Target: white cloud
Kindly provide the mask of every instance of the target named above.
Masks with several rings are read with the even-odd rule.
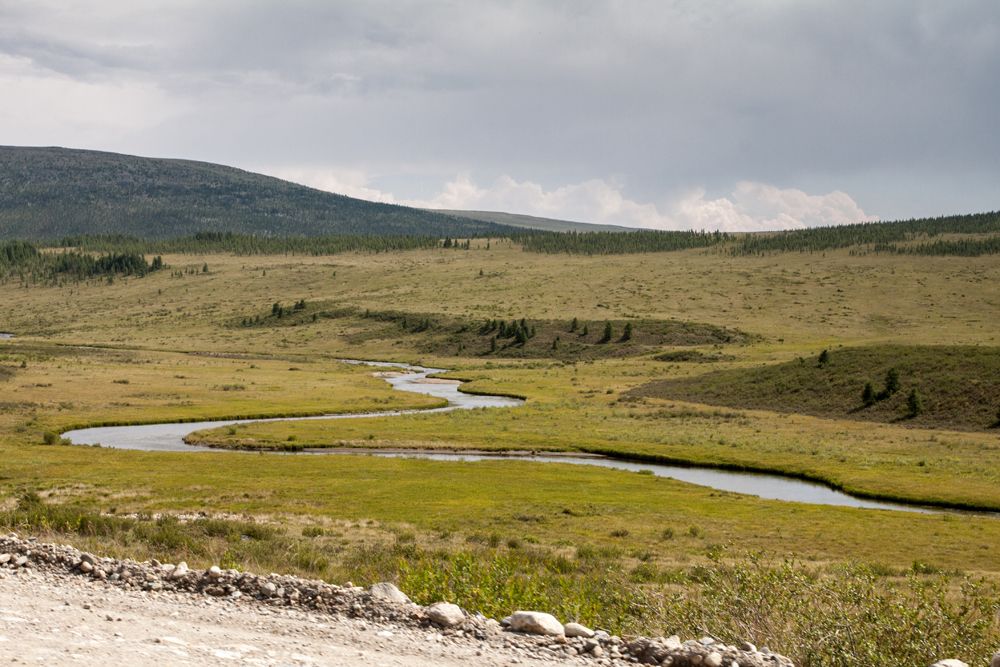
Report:
[[[316,169],[300,167],[263,167],[255,171],[318,189],[334,193],[367,200],[385,203],[398,203],[392,194],[381,191],[368,185],[370,179],[364,171],[356,169],[332,169],[328,168]]]
[[[439,193],[428,199],[403,199],[372,186],[368,175],[362,170],[338,169],[315,169],[289,167],[264,169],[265,173],[320,189],[375,201],[435,209],[454,209],[498,211],[586,222],[665,230],[754,231],[803,228],[878,220],[864,212],[848,194],[838,191],[813,196],[801,190],[748,181],[739,181],[728,197],[707,199],[705,189],[693,189],[661,206],[636,201],[625,196],[621,183],[595,179],[546,190],[542,185],[529,181],[518,181],[505,174],[489,186],[480,186],[467,175],[460,175],[445,183]]]
[[[186,104],[169,99],[156,85],[138,80],[103,80],[87,81],[49,72],[27,58],[0,53],[0,90],[4,91],[4,101],[0,108],[0,143],[69,146],[111,148],[116,137],[155,129],[160,123],[184,110]]]
[[[795,188],[780,188],[767,184],[741,180],[729,196],[706,200],[704,190],[694,190],[674,203],[668,216],[676,228],[734,231],[760,231],[836,225],[878,220],[876,216],[867,215],[848,194],[838,191],[813,196]]]

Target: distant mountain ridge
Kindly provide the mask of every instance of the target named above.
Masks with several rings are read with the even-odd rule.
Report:
[[[142,157],[105,152],[54,147],[22,147],[0,146],[0,238],[50,239],[64,236],[120,234],[143,238],[167,238],[190,235],[200,231],[227,232],[273,236],[378,235],[460,237],[509,234],[513,229],[496,223],[401,206],[366,201],[319,190],[228,166],[188,160]]]
[[[442,213],[464,218],[529,229],[559,232],[573,231],[578,232],[634,232],[639,230],[635,228],[614,225],[591,223],[541,217],[503,212],[471,210],[443,209],[427,209],[435,212]]]

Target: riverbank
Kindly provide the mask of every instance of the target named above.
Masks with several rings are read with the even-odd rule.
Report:
[[[250,442],[218,444],[215,440],[202,440],[199,432],[226,426],[235,435],[236,426],[260,422],[277,422],[316,419],[351,419],[401,416],[406,414],[523,406],[525,400],[490,393],[484,390],[472,392],[462,389],[469,380],[452,380],[436,377],[448,371],[396,362],[341,359],[342,363],[400,370],[375,372],[374,376],[384,380],[398,391],[428,395],[446,401],[446,405],[437,409],[372,413],[352,413],[309,417],[250,419],[193,423],[182,422],[83,429],[63,433],[61,437],[75,444],[108,446],[116,448],[149,451],[184,451],[182,444],[200,448],[288,453],[333,454],[351,453],[378,456],[422,458],[443,461],[480,461],[515,456],[534,463],[559,463],[596,466],[611,469],[646,473],[730,492],[743,493],[767,499],[885,510],[926,512],[927,508],[854,497],[823,484],[759,470],[751,471],[726,471],[723,466],[667,465],[652,461],[640,463],[613,455],[569,452],[547,452],[540,454],[533,450],[479,451],[475,450],[431,451],[414,448],[321,448],[290,441],[261,448]]]

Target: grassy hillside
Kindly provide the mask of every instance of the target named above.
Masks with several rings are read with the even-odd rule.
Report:
[[[230,327],[252,330],[306,326],[324,326],[329,319],[348,322],[358,330],[345,338],[352,346],[380,341],[391,344],[403,341],[414,350],[435,355],[516,359],[543,358],[570,361],[643,355],[667,346],[746,344],[753,340],[752,336],[737,330],[694,322],[650,319],[586,321],[575,317],[564,320],[524,318],[474,320],[431,313],[361,310],[326,301],[313,302],[302,299],[294,302],[277,302],[229,320]]]
[[[503,233],[503,226],[406,207],[371,202],[333,194],[226,166],[194,161],[138,157],[111,153],[60,148],[0,147],[0,238],[49,238],[86,234],[122,234],[150,238],[185,236],[201,231],[254,233],[264,235],[323,235],[340,234],[385,235],[472,236]]]
[[[630,392],[631,396],[679,399],[731,407],[764,409],[828,417],[904,423],[924,427],[975,430],[995,428],[1000,418],[1000,349],[995,347],[882,345],[828,350],[822,363],[819,355],[784,363],[752,368],[723,370],[693,377],[656,381]],[[893,369],[898,373],[898,389],[887,391],[887,377]],[[914,389],[920,398],[918,411],[914,414],[908,399]],[[865,383],[872,383],[872,393],[866,402],[862,396]]]

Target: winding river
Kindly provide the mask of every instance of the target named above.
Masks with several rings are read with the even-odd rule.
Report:
[[[62,435],[76,445],[100,445],[113,448],[164,452],[227,451],[186,444],[182,438],[195,431],[249,422],[290,421],[397,416],[406,414],[442,412],[463,409],[492,408],[510,408],[523,405],[523,400],[500,396],[472,394],[460,391],[461,382],[432,379],[428,377],[444,370],[398,363],[343,360],[347,363],[368,365],[394,370],[382,376],[397,390],[424,394],[448,400],[448,406],[433,409],[341,414],[290,418],[227,420],[88,428],[66,432]],[[448,461],[512,460],[597,466],[611,469],[649,473],[724,491],[752,495],[767,499],[871,509],[923,512],[934,511],[925,508],[857,498],[824,485],[773,474],[728,471],[706,467],[690,467],[636,462],[582,454],[497,455],[474,453],[449,453],[418,451],[392,451],[310,450],[309,453],[342,454],[365,454],[374,456],[417,458]]]

